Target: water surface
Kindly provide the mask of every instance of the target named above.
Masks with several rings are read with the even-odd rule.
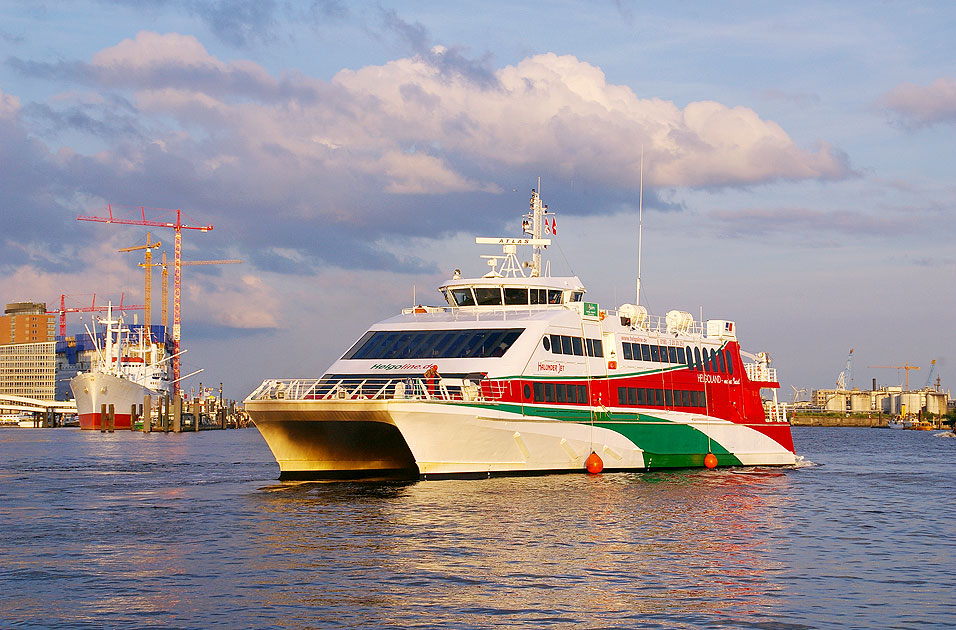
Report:
[[[956,524],[956,441],[925,432],[840,428],[794,428],[795,441],[806,462],[794,469],[689,470],[666,472],[381,483],[279,483],[277,465],[256,429],[176,435],[84,432],[73,429],[3,429],[0,434],[0,627],[122,628],[358,628],[381,627],[456,628],[956,628]]]

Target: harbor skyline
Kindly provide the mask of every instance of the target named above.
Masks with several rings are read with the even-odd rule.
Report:
[[[673,308],[735,322],[754,350],[770,350],[788,401],[791,388],[831,388],[854,347],[853,387],[903,382],[877,365],[923,365],[911,378],[920,386],[933,359],[945,389],[952,369],[954,276],[951,143],[956,129],[956,71],[952,67],[955,8],[945,5],[807,3],[796,8],[737,2],[730,11],[695,2],[678,8],[640,6],[634,3],[486,5],[482,11],[433,3],[315,3],[308,9],[263,3],[215,4],[172,1],[134,8],[123,2],[79,2],[64,6],[11,2],[0,9],[0,136],[3,230],[0,289],[5,301],[52,301],[62,293],[115,294],[141,304],[143,275],[133,258],[115,251],[145,237],[145,229],[77,223],[76,216],[98,214],[107,204],[181,209],[215,230],[184,238],[184,258],[244,260],[232,268],[190,268],[183,279],[183,341],[189,360],[241,399],[267,376],[318,377],[372,323],[416,302],[439,304],[436,288],[457,269],[478,276],[476,236],[519,236],[514,217],[541,176],[542,197],[558,217],[548,257],[555,273],[575,273],[603,308],[634,301],[641,148],[645,153],[642,304],[658,316]]]

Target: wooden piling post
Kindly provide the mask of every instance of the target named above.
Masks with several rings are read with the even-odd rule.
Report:
[[[102,405],[101,403],[100,418],[100,427],[101,433],[105,433],[107,425],[107,406],[104,402]]]
[[[109,433],[113,433],[115,429],[115,411],[114,404],[110,404],[108,410],[108,417],[107,415],[108,423],[108,427],[107,429]]]
[[[151,396],[145,394],[144,399],[142,416],[143,418],[143,432],[147,433],[151,432],[152,405]]]
[[[179,433],[182,431],[182,398],[178,395],[173,398],[173,433]]]
[[[161,400],[161,422],[163,433],[169,433],[169,412],[170,398],[169,394],[165,394]]]

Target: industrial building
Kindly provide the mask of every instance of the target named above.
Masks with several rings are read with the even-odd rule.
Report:
[[[816,408],[827,411],[858,413],[879,413],[891,416],[915,416],[921,412],[933,415],[942,415],[947,413],[950,399],[949,393],[929,388],[913,391],[906,391],[900,386],[889,386],[877,389],[865,390],[822,389],[813,391],[812,403]]]

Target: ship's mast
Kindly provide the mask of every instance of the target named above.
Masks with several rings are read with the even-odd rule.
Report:
[[[540,197],[540,176],[538,180],[537,188],[533,190],[530,203],[530,208],[532,216],[532,238],[536,240],[541,239],[543,230],[542,226],[544,218],[544,207]],[[533,277],[541,276],[542,269],[541,262],[543,245],[535,244],[533,247],[533,255],[531,275]]]
[[[635,305],[640,305],[641,274],[642,250],[642,228],[643,172],[644,148],[642,144],[640,167],[639,217],[638,246],[638,263],[636,289],[636,298]]]

